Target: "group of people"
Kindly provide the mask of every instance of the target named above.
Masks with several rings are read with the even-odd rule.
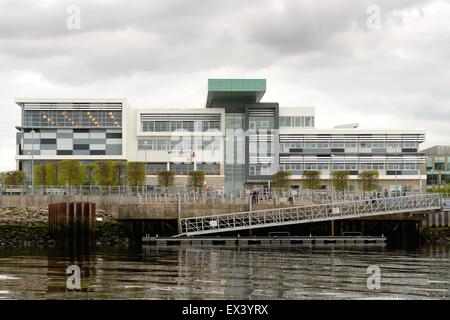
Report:
[[[259,200],[259,191],[260,190],[256,189],[252,192],[251,193],[251,198],[252,204],[258,204]]]

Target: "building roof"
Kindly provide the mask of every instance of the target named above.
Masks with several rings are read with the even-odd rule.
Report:
[[[45,104],[62,103],[62,104],[66,103],[70,104],[71,103],[122,103],[126,106],[128,103],[126,98],[16,98],[15,103],[20,106],[26,103],[30,104],[39,103]]]
[[[438,145],[425,149],[422,151],[425,155],[430,156],[431,156],[450,155],[450,145]]]
[[[208,92],[206,104],[206,107],[212,107],[214,101],[227,102],[236,102],[255,103],[260,101],[266,90],[266,79],[208,79]]]

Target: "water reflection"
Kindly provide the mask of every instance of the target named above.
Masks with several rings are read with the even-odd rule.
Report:
[[[383,247],[326,246],[322,247],[258,248],[234,249],[229,248],[161,247],[144,246],[126,249],[106,248],[80,252],[55,250],[17,249],[0,248],[0,299],[214,299],[372,299],[376,298],[397,299],[423,298],[448,299],[450,283],[450,246],[436,246],[422,247],[413,251],[387,250]],[[66,268],[73,264],[79,265],[81,272],[81,291],[69,291],[66,287]],[[368,265],[378,265],[381,269],[381,290],[371,290],[367,289],[367,269]]]

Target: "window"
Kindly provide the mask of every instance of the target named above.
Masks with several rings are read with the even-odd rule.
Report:
[[[167,169],[167,164],[165,163],[148,163],[147,166],[147,174],[151,175],[155,175],[160,171],[166,171]]]
[[[204,172],[208,175],[219,175],[220,173],[220,165],[215,163],[201,163],[197,164],[197,170],[206,171]]]
[[[306,147],[304,148],[316,148],[317,146],[316,142],[305,142],[304,146]]]
[[[307,117],[309,116],[305,117],[305,127],[313,127],[314,125],[314,117]]]
[[[290,117],[285,117],[285,126],[288,127],[292,127],[292,118]]]
[[[433,166],[433,159],[431,158],[427,158],[426,163],[426,170],[432,170]]]
[[[323,142],[319,142],[321,143],[317,143],[317,148],[320,148],[318,149],[323,148],[321,149],[325,148],[329,148],[329,143]]]
[[[186,175],[189,173],[187,172],[193,171],[194,168],[193,163],[170,163],[170,170],[175,170],[177,175]]]
[[[388,149],[400,148],[399,147],[399,143],[397,142],[388,142],[388,146],[387,144]]]
[[[216,131],[220,130],[220,122],[218,121],[203,121],[203,130],[204,132],[209,131]]]
[[[298,127],[304,127],[303,118],[304,117],[295,117],[295,126]]]
[[[256,122],[254,121],[250,121],[249,124],[249,129],[252,130],[256,130]]]
[[[260,122],[260,128],[267,129],[269,126],[269,121],[265,120],[264,120]]]
[[[256,174],[256,167],[255,165],[251,165],[250,167],[249,165],[249,175],[251,176],[255,176]]]

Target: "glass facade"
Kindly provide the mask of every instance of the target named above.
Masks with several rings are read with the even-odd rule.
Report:
[[[245,115],[241,113],[227,113],[225,120],[225,128],[226,132],[225,145],[225,164],[224,168],[225,174],[225,190],[232,191],[243,190],[245,179],[245,138],[244,129]]]
[[[24,127],[75,127],[84,128],[107,127],[115,127],[120,128],[122,125],[122,112],[115,110],[63,110],[57,109],[53,110],[23,110],[22,125]]]
[[[446,187],[450,182],[450,157],[444,154],[439,155],[431,156],[427,157],[426,165],[427,175],[427,186]]]

